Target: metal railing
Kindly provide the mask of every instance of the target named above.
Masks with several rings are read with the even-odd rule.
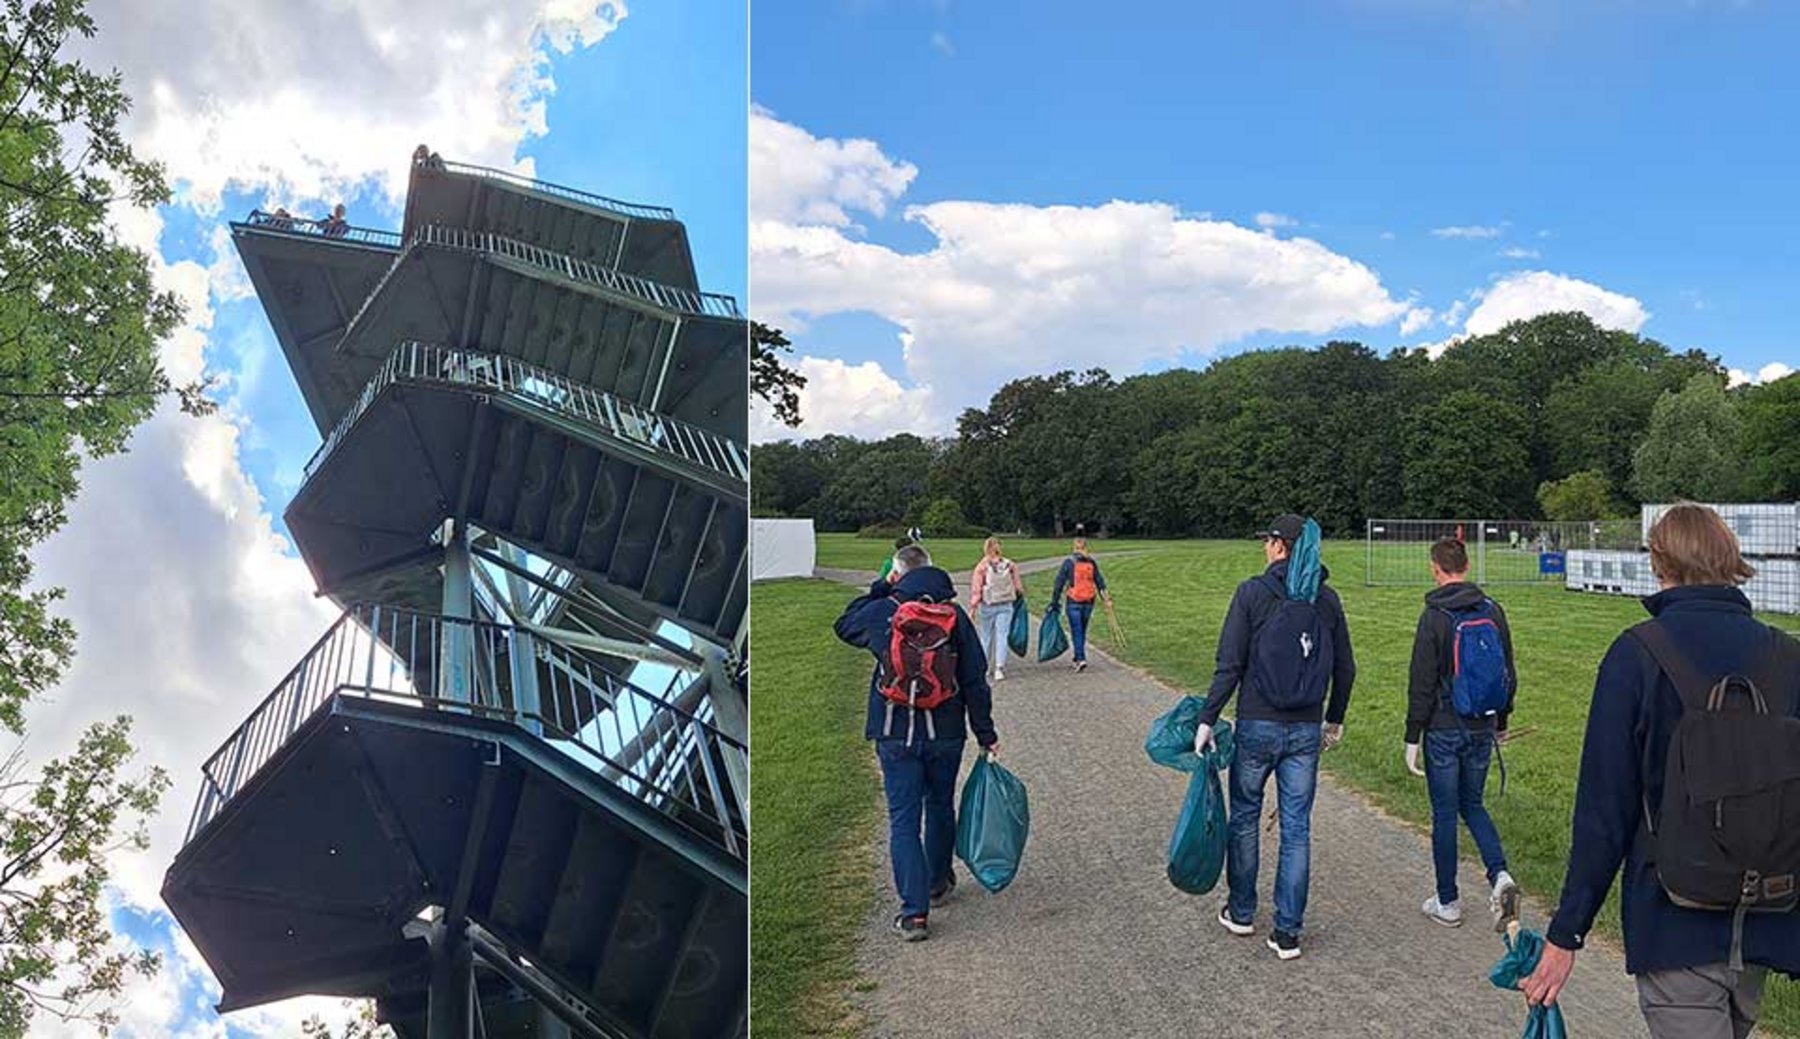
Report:
[[[626,444],[668,456],[737,485],[749,481],[749,456],[745,446],[712,432],[658,414],[607,393],[510,357],[405,341],[388,357],[304,468],[304,478],[308,480],[384,390],[398,382],[466,387],[521,402]]]
[[[413,160],[416,167],[477,177],[587,205],[628,217],[640,219],[675,220],[675,214],[671,208],[627,202],[545,181],[541,181],[508,171],[471,164],[449,161],[434,157],[420,157]]]
[[[345,339],[349,338],[393,277],[412,256],[415,248],[428,247],[502,257],[621,296],[626,296],[678,315],[743,320],[734,298],[727,295],[699,292],[666,285],[490,232],[432,224],[419,227],[406,239],[405,246],[357,309],[346,328]]]
[[[251,212],[248,218],[239,225],[266,231],[378,246],[398,250],[404,243],[404,237],[398,232],[280,214],[266,212],[259,209]]]
[[[353,696],[504,721],[554,742],[591,765],[607,781],[740,859],[747,854],[745,794],[731,785],[730,772],[748,760],[744,746],[679,706],[643,690],[546,637],[524,629],[385,606],[358,605],[348,609],[203,766],[201,787],[185,838],[189,842],[229,804],[313,715],[337,696]]]

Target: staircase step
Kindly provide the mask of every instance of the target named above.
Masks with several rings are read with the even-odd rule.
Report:
[[[677,482],[646,467],[641,467],[629,506],[607,574],[610,582],[635,592],[641,592],[648,575],[654,551],[676,496]]]
[[[678,605],[705,539],[715,507],[716,498],[687,484],[677,484],[662,528],[659,532],[645,578],[643,595],[646,600],[671,608]]]
[[[702,903],[705,884],[679,865],[671,853],[649,846],[643,851],[626,887],[621,910],[607,937],[599,968],[595,971],[592,989],[596,1001],[647,1033],[661,1008],[670,973],[676,969],[677,957],[690,938],[690,927]]]
[[[571,444],[564,452],[553,502],[541,539],[548,551],[569,559],[576,558],[585,518],[604,457],[598,450],[581,444]]]
[[[613,562],[620,536],[642,468],[617,458],[606,458],[599,469],[577,546],[576,559],[583,568],[596,573],[605,573]]]
[[[534,943],[542,933],[553,905],[547,894],[555,890],[564,870],[577,825],[578,810],[573,803],[539,781],[527,779],[522,788],[491,898],[490,919],[495,928]]]
[[[588,977],[599,967],[605,935],[609,934],[623,904],[628,882],[640,856],[636,844],[595,814],[581,813],[560,880],[554,890],[537,957],[558,967],[560,973],[572,977]]]
[[[721,502],[711,521],[705,538],[696,554],[694,566],[678,605],[680,617],[708,626],[714,625],[723,611],[739,570],[743,569],[748,523],[747,511],[737,504]]]
[[[556,493],[564,451],[568,443],[566,436],[550,428],[533,423],[532,444],[524,459],[521,472],[519,496],[513,513],[504,528],[513,538],[530,542],[541,542]]]
[[[484,524],[503,530],[515,514],[522,487],[525,464],[535,436],[533,423],[514,417],[507,417],[501,420],[485,499],[477,514]]]

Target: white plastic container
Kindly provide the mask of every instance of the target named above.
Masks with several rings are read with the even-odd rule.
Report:
[[[1737,536],[1741,552],[1748,556],[1780,557],[1789,558],[1800,556],[1800,503],[1771,503],[1741,504],[1710,504]],[[1655,523],[1668,508],[1669,504],[1645,504],[1642,508],[1642,537],[1647,546],[1650,532]]]
[[[1573,550],[1567,556],[1566,587],[1575,590],[1634,596],[1652,595],[1657,589],[1657,583],[1651,571],[1648,554],[1639,552],[1596,550]]]

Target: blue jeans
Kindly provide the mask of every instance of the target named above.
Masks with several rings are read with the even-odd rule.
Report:
[[[1507,865],[1499,836],[1482,799],[1494,741],[1490,730],[1465,731],[1460,728],[1427,731],[1424,741],[1425,771],[1432,812],[1432,850],[1439,904],[1447,905],[1457,901],[1458,837],[1457,823],[1459,815],[1474,838],[1491,883]]]
[[[1013,602],[980,605],[978,630],[983,651],[993,669],[1003,669],[1007,660],[1008,652],[1007,640],[1013,614]]]
[[[1073,660],[1079,662],[1086,660],[1086,637],[1088,625],[1094,607],[1092,602],[1078,603],[1072,601],[1067,604],[1066,611],[1073,648]]]
[[[1320,723],[1243,720],[1235,728],[1235,752],[1229,775],[1229,850],[1227,861],[1230,915],[1239,922],[1253,921],[1256,907],[1259,864],[1259,834],[1265,786],[1272,773],[1276,782],[1280,824],[1280,843],[1273,896],[1276,929],[1298,937],[1301,932],[1309,886],[1310,856],[1310,816],[1315,798],[1321,740]]]
[[[876,750],[883,774],[890,824],[890,849],[894,878],[904,916],[927,916],[931,887],[949,877],[955,836],[954,794],[965,742],[962,738],[916,740],[909,746],[903,739],[877,739]],[[921,812],[924,824],[921,842]]]

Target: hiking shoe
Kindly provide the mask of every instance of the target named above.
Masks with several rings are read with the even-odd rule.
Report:
[[[1446,905],[1441,903],[1435,895],[1424,902],[1422,909],[1427,917],[1440,924],[1447,927],[1459,927],[1462,922],[1462,913],[1458,902],[1452,902]]]
[[[1490,912],[1494,919],[1495,932],[1505,934],[1509,924],[1519,920],[1521,895],[1518,885],[1506,870],[1501,870],[1495,879],[1490,900]]]
[[[927,917],[922,915],[910,917],[896,915],[894,922],[894,930],[903,942],[915,942],[929,939],[929,934]]]
[[[937,907],[943,905],[954,892],[957,882],[953,871],[939,884],[934,886],[930,893],[930,906]]]
[[[1083,672],[1087,669],[1088,664],[1086,660],[1082,660],[1074,662],[1073,669],[1076,673]]]
[[[1271,934],[1266,943],[1271,950],[1275,952],[1279,959],[1285,961],[1300,958],[1301,952],[1297,936],[1276,928]]]
[[[1218,915],[1218,922],[1231,933],[1238,936],[1249,936],[1255,933],[1253,923],[1237,921],[1231,914],[1229,906],[1221,905]]]
[[[1000,668],[996,668],[993,677],[993,681],[997,682],[1005,680],[1005,675],[1004,670]]]

